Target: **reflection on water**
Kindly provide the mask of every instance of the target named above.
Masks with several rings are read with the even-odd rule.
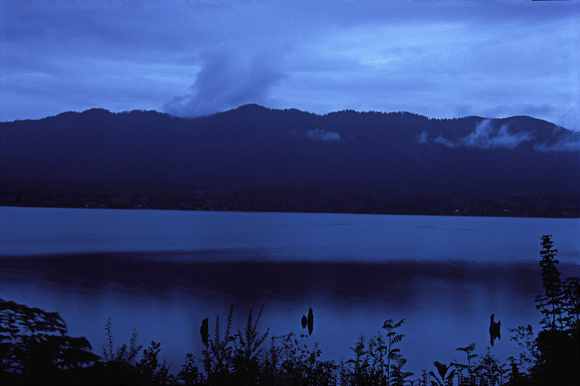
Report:
[[[213,263],[182,254],[109,254],[66,255],[43,257],[0,257],[0,297],[52,311],[59,311],[68,324],[71,335],[87,336],[98,353],[104,341],[104,327],[108,316],[112,317],[115,338],[118,344],[128,341],[132,329],[136,326],[141,344],[146,345],[152,340],[162,343],[162,352],[176,371],[183,362],[184,355],[189,351],[198,356],[202,349],[199,327],[203,318],[210,316],[210,330],[217,314],[224,318],[231,303],[235,305],[235,323],[242,328],[250,307],[258,308],[263,301],[267,304],[261,322],[264,329],[269,326],[273,335],[280,335],[290,332],[302,333],[301,317],[311,306],[315,314],[315,329],[310,341],[319,343],[326,359],[351,358],[350,348],[362,334],[368,337],[379,331],[386,319],[407,319],[401,331],[406,337],[401,346],[402,352],[409,360],[407,370],[431,369],[433,360],[445,362],[462,358],[454,349],[476,342],[480,351],[489,346],[489,317],[493,312],[502,322],[502,341],[495,341],[494,353],[504,359],[513,354],[514,344],[508,340],[507,328],[539,321],[533,297],[541,292],[541,280],[537,263],[495,263],[412,261],[394,261],[383,263],[295,263],[251,262]],[[578,266],[563,265],[564,275],[579,275]]]

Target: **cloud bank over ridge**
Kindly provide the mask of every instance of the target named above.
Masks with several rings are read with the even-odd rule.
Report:
[[[512,150],[522,144],[529,142],[536,142],[533,146],[535,150],[544,152],[555,151],[580,151],[580,132],[576,132],[565,130],[559,127],[539,144],[538,133],[523,130],[516,132],[510,131],[510,123],[499,124],[501,125],[496,124],[497,119],[483,119],[467,134],[454,139],[445,137],[441,135],[434,136],[425,131],[421,132],[417,137],[417,142],[421,144],[433,143],[442,145],[450,148],[463,147],[475,147],[483,149],[487,149],[502,148]]]
[[[187,93],[173,98],[164,105],[164,110],[172,115],[191,117],[207,115],[226,110],[250,103],[265,105],[270,104],[270,90],[283,75],[272,62],[266,59],[267,55],[262,53],[237,55],[220,51],[216,51],[205,54],[201,61],[201,67]]]

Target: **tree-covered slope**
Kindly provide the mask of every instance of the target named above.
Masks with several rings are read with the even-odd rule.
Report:
[[[78,205],[100,203],[110,206],[112,198],[124,196],[123,206],[143,204],[164,207],[176,206],[254,210],[350,211],[404,213],[446,213],[457,210],[471,214],[497,214],[502,199],[507,209],[523,215],[578,215],[580,184],[580,135],[542,120],[526,117],[487,119],[479,117],[439,120],[408,113],[389,113],[342,111],[320,116],[296,110],[274,110],[255,105],[245,105],[240,108],[202,118],[185,119],[150,111],[136,111],[116,114],[98,108],[79,113],[70,112],[43,119],[0,123],[2,147],[1,190],[0,205]],[[492,213],[481,209],[486,200],[495,208]],[[166,197],[163,205],[155,197]]]

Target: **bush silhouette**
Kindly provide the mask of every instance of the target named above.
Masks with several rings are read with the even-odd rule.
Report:
[[[32,308],[10,301],[0,300],[0,378],[3,382],[12,383],[46,383],[59,382],[65,379],[72,381],[79,370],[96,362],[100,358],[91,352],[92,347],[85,337],[71,337],[67,335],[67,328],[65,323],[57,312],[47,312],[37,308]]]

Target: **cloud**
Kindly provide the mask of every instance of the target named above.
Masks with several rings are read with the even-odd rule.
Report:
[[[490,119],[485,119],[476,125],[473,131],[467,135],[454,141],[446,138],[440,135],[433,140],[433,143],[441,144],[447,147],[457,147],[461,146],[470,147],[476,147],[484,149],[495,148],[502,148],[513,149],[522,143],[531,140],[530,134],[526,132],[511,133],[509,130],[509,125],[505,124],[498,127],[493,124],[494,120]],[[417,141],[422,144],[428,143],[428,133],[423,132],[417,137]]]
[[[577,140],[559,142],[553,145],[542,144],[534,145],[534,149],[538,151],[546,152],[557,151],[580,151],[580,139],[575,139]]]
[[[577,132],[580,132],[580,103],[575,106],[570,108],[564,112],[557,118],[555,123],[570,130]],[[580,92],[577,96],[577,98],[580,97]]]
[[[435,138],[434,143],[438,143],[443,145],[447,147],[456,147],[457,145],[451,141],[441,136],[439,136]]]
[[[509,132],[508,125],[502,125],[499,129],[493,125],[493,121],[489,119],[483,119],[475,128],[474,132],[463,138],[459,141],[462,145],[470,147],[477,147],[485,149],[491,148],[502,147],[510,149],[513,149],[523,142],[531,140],[529,134],[524,132],[513,134]]]
[[[311,139],[313,140],[324,141],[339,141],[340,139],[340,134],[336,132],[329,131],[321,129],[313,129],[315,130],[311,130],[307,131],[306,136]]]
[[[207,115],[237,107],[246,103],[268,104],[270,88],[284,75],[277,69],[276,62],[269,57],[273,53],[263,54],[236,54],[223,50],[209,53],[203,57],[201,67],[188,93],[175,97],[164,105],[164,111],[179,116],[193,117]]]
[[[400,2],[331,0],[289,2],[282,0],[217,0],[161,2],[154,0],[75,2],[55,0],[0,1],[0,85],[0,120],[36,118],[65,111],[101,107],[117,111],[136,109],[160,109],[180,115],[204,115],[252,102],[279,108],[296,108],[320,114],[345,109],[387,111],[408,111],[439,118],[472,115],[495,117],[531,114],[571,129],[580,130],[577,113],[579,64],[577,22],[580,11],[580,2],[542,2],[503,0],[480,2],[409,0]]]
[[[543,143],[534,145],[534,149],[538,151],[546,152],[557,151],[580,151],[580,132],[576,132],[564,131],[560,128],[556,128],[553,135],[556,139],[548,143]]]
[[[534,142],[533,146],[534,150],[543,152],[580,151],[580,132],[576,131],[571,131],[566,128],[559,126],[554,126],[553,130],[548,132],[541,130],[520,131],[515,133],[509,130],[510,124],[495,125],[496,119],[483,119],[477,124],[470,133],[461,137],[453,139],[449,139],[440,135],[431,140],[432,135],[425,131],[422,132],[415,138],[419,144],[433,143],[442,145],[450,148],[461,147],[475,147],[483,149],[503,148],[512,150],[524,142]]]

